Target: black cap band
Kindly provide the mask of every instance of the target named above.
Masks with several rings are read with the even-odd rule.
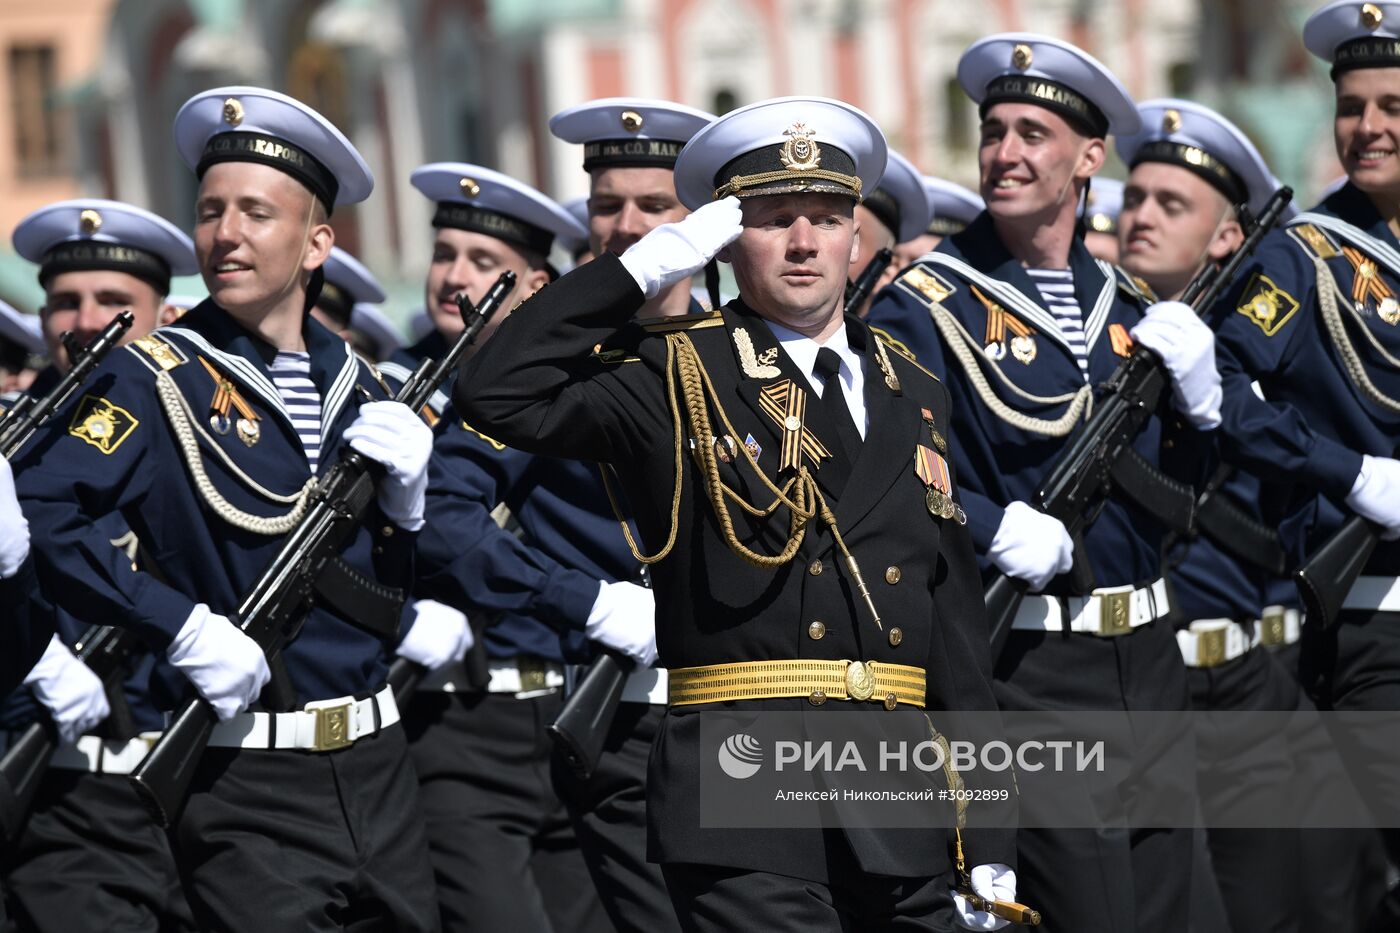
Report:
[[[152,252],[125,245],[84,239],[62,242],[51,248],[44,256],[40,266],[39,277],[40,284],[45,287],[53,277],[66,272],[101,270],[123,272],[137,277],[151,284],[162,297],[170,292],[171,269],[164,259]]]
[[[850,155],[832,145],[821,146],[808,136],[781,144],[775,144],[742,154],[723,166],[715,175],[715,200],[731,195],[741,198],[792,193],[829,193],[853,198],[859,201],[863,194],[854,161]],[[809,148],[793,148],[804,144]]]
[[[872,212],[879,221],[892,232],[897,241],[899,237],[901,214],[900,206],[896,200],[887,190],[878,187],[873,191],[868,193],[863,201],[863,205]]]
[[[280,170],[299,181],[319,199],[329,213],[334,205],[339,185],[333,173],[306,151],[282,139],[254,132],[232,131],[217,134],[209,138],[196,168],[196,176],[201,179],[209,167],[217,163],[235,161],[264,164]]]
[[[455,202],[439,202],[433,221],[433,226],[438,228],[447,227],[488,235],[547,257],[555,237],[552,232],[514,217],[483,208]]]
[[[1330,73],[1334,81],[1341,74],[1349,71],[1370,68],[1400,67],[1400,39],[1383,37],[1370,36],[1344,43],[1338,46],[1333,55],[1334,63]]]
[[[1158,162],[1182,167],[1197,175],[1217,189],[1233,204],[1248,202],[1248,190],[1241,178],[1222,161],[1201,148],[1169,140],[1154,140],[1143,145],[1135,156],[1131,167],[1147,162]]]
[[[935,216],[930,222],[926,231],[929,234],[940,236],[949,236],[963,231],[967,226],[966,222],[950,217]]]
[[[315,305],[330,317],[342,327],[349,327],[355,298],[346,291],[328,280],[323,283]]]
[[[684,143],[672,140],[627,138],[617,139],[597,140],[584,144],[584,171],[610,167],[660,167],[673,169]]]
[[[1068,86],[1052,80],[1035,76],[1006,74],[995,79],[988,85],[986,94],[979,108],[979,115],[984,118],[988,109],[994,104],[1002,102],[1019,102],[1035,104],[1062,116],[1092,137],[1105,137],[1109,129],[1108,119],[1101,110],[1086,97]]]

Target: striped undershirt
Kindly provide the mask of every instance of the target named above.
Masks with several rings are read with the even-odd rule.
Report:
[[[320,394],[310,377],[310,358],[308,353],[278,351],[269,368],[275,385],[290,415],[293,427],[304,449],[312,474],[317,473],[321,442],[322,402]]]
[[[1086,381],[1089,377],[1088,354],[1082,319],[1082,313],[1075,296],[1072,270],[1066,269],[1030,269],[1026,270],[1037,287],[1049,311],[1053,314],[1064,337]]]

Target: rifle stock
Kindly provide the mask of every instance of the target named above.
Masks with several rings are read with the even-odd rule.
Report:
[[[1346,596],[1361,573],[1379,541],[1379,527],[1366,519],[1354,515],[1296,570],[1295,579],[1305,608],[1308,624],[1320,624],[1325,631],[1335,627]]]
[[[374,496],[378,465],[349,448],[313,492],[313,504],[284,541],[276,556],[245,595],[232,620],[262,647],[270,662],[277,658],[283,646],[294,638],[312,602],[316,578],[358,528]],[[131,779],[139,797],[162,827],[170,827],[182,808],[200,760],[217,722],[212,706],[200,696],[186,702]],[[445,357],[435,364],[425,359],[400,388],[396,398],[417,413],[452,371],[467,348],[515,285],[515,275],[504,271],[474,310],[470,310],[465,296],[458,301],[468,325]]]
[[[893,251],[888,248],[881,248],[874,255],[866,266],[853,282],[848,283],[845,293],[844,306],[849,313],[858,314],[861,307],[870,296],[876,284],[893,259]]]
[[[617,652],[604,651],[590,665],[548,729],[548,733],[565,758],[567,764],[579,779],[584,780],[591,776],[601,755],[604,742],[616,714],[627,677],[633,666],[632,662]]]
[[[1094,413],[1065,449],[1036,496],[1041,510],[1063,522],[1075,540],[1076,560],[1082,549],[1080,535],[1114,485],[1114,472],[1119,460],[1132,450],[1132,444],[1155,410],[1170,378],[1157,356],[1140,347],[1123,363],[1107,383],[1108,397],[1096,404]],[[1293,194],[1286,186],[1275,191],[1239,249],[1218,269],[1208,264],[1188,286],[1183,295],[1198,313],[1211,306],[1278,220]],[[994,662],[1009,637],[1010,627],[1027,589],[1023,581],[1011,581],[1003,573],[984,591]],[[1195,503],[1193,493],[1190,503],[1175,511],[1191,519]],[[1075,584],[1080,587],[1086,576],[1077,570]]]

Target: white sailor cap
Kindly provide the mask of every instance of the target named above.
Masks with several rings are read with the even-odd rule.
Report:
[[[414,187],[438,205],[432,225],[459,229],[488,235],[528,250],[547,256],[555,237],[572,240],[588,236],[585,228],[558,204],[533,188],[499,172],[480,166],[465,163],[441,162],[422,166],[413,172],[410,180]]]
[[[1355,2],[1351,0],[1339,0],[1316,11],[1307,20],[1302,31],[1305,47],[1317,57],[1332,64],[1331,74],[1334,80],[1341,73],[1362,68],[1400,67],[1400,3],[1395,0],[1380,0],[1376,2]]]
[[[932,209],[932,217],[925,232],[939,236],[947,236],[963,231],[986,207],[982,198],[972,191],[964,187],[937,177],[923,176],[923,184]]]
[[[923,184],[923,177],[909,161],[894,151],[889,151],[886,170],[877,187],[866,194],[863,204],[894,234],[898,243],[904,243],[925,233],[932,214],[932,205]]]
[[[1116,234],[1123,203],[1124,183],[1113,179],[1096,177],[1092,181],[1087,191],[1085,207],[1085,222],[1087,231],[1108,234]]]
[[[1120,156],[1130,168],[1145,162],[1160,162],[1178,166],[1196,174],[1222,193],[1233,204],[1245,203],[1257,215],[1277,187],[1270,171],[1256,147],[1232,122],[1208,107],[1181,99],[1156,99],[1138,105],[1143,127],[1138,134],[1118,136],[1115,141]]]
[[[376,346],[375,357],[380,360],[388,358],[392,353],[403,345],[402,335],[397,326],[374,304],[359,301],[353,306],[349,321],[349,327],[367,336]]]
[[[583,166],[586,171],[609,167],[654,167],[673,168],[681,149],[702,128],[715,119],[713,114],[665,100],[617,97],[594,100],[560,111],[549,120],[549,129],[554,136],[566,142],[582,144],[584,148]]]
[[[874,121],[861,110],[844,102],[818,97],[786,97],[762,101],[731,111],[700,130],[683,149],[676,165],[675,185],[681,202],[693,210],[704,204],[731,195],[741,198],[798,192],[835,193],[860,200],[877,186],[888,163],[886,139]]]
[[[26,314],[0,299],[0,338],[16,344],[30,354],[42,354],[46,352],[40,321],[37,315]]]
[[[183,161],[201,178],[211,165],[229,161],[254,162],[274,167],[298,180],[321,200],[328,211],[335,206],[363,201],[371,194],[375,181],[367,164],[349,140],[321,114],[291,97],[258,87],[232,86],[203,91],[188,100],[177,113],[174,124],[175,141]]]
[[[378,303],[386,300],[385,292],[373,274],[353,256],[341,248],[334,245],[321,268],[325,278],[316,304],[338,319],[349,321],[356,305],[362,303]]]
[[[1137,132],[1140,120],[1130,95],[1118,79],[1099,61],[1071,44],[1050,37],[1028,33],[1003,33],[978,40],[961,55],[956,74],[962,87],[984,114],[995,103],[1010,101],[1036,104],[1060,115],[1094,137]]]
[[[168,292],[172,275],[194,275],[199,269],[190,238],[168,221],[144,209],[121,202],[93,198],[62,201],[36,210],[21,220],[11,236],[16,253],[40,266],[39,280],[42,285],[56,275],[72,271],[109,270],[127,273],[149,282],[162,296]]]

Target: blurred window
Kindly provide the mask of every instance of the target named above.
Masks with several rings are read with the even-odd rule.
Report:
[[[18,170],[22,176],[44,176],[61,173],[59,130],[55,103],[56,85],[54,48],[49,45],[17,46],[10,47],[8,66],[13,105],[13,134]]]

